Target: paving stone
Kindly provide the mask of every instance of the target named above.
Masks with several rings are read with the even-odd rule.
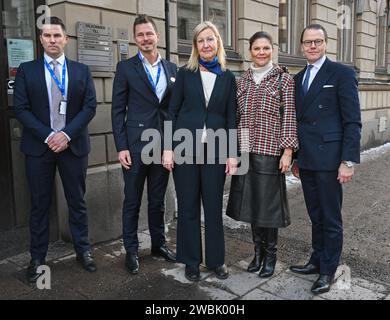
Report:
[[[320,300],[324,301],[328,300],[320,296],[314,296],[312,300],[319,300],[322,301]]]
[[[272,294],[289,300],[312,300],[313,296],[310,291],[311,286],[312,282],[293,275],[288,273],[281,273],[276,277],[267,282],[259,288]]]
[[[126,253],[125,249],[123,245],[123,241],[121,240],[117,240],[106,244],[100,245],[99,248],[101,250],[105,252],[106,252],[107,256],[117,257],[117,258],[125,255]]]
[[[384,293],[388,291],[388,290],[384,285],[372,282],[370,282],[364,279],[360,278],[352,278],[351,283],[353,284],[351,285],[356,285],[370,290],[376,292],[380,293]]]
[[[56,288],[48,290],[40,290],[36,288],[28,293],[18,297],[17,299],[24,300],[86,300],[86,297],[77,292],[76,292],[70,288],[66,288],[66,289],[58,287],[58,289],[56,286]]]
[[[161,272],[164,276],[169,277],[173,277],[173,279],[183,284],[191,284],[195,283],[190,281],[185,278],[185,266],[182,264],[175,263],[177,264],[171,264],[175,266],[174,268],[165,268],[161,269]],[[200,267],[200,275],[201,281],[203,280],[210,275],[210,271],[209,273],[204,267]]]
[[[383,300],[390,300],[390,295],[389,295]]]
[[[257,273],[249,273],[240,269],[232,266],[229,270],[230,274],[228,279],[222,280],[215,277],[217,276],[212,275],[206,279],[206,283],[207,282],[221,289],[230,291],[232,293],[239,296],[242,296],[270,279],[263,279],[259,277]]]
[[[285,300],[282,298],[278,297],[274,295],[259,289],[254,289],[254,290],[250,292],[241,298],[243,300]]]
[[[30,253],[29,252],[25,252],[12,257],[7,260],[21,267],[27,267],[31,259]]]
[[[385,296],[384,294],[380,293],[361,287],[357,285],[351,285],[350,289],[342,288],[344,289],[338,289],[337,282],[332,286],[330,291],[321,295],[324,299],[333,300],[382,300]]]
[[[20,281],[16,278],[11,276],[1,276],[0,279],[0,300],[7,299],[16,299],[21,296],[30,292],[34,289],[33,288]]]
[[[92,299],[95,295],[116,290],[127,281],[130,276],[124,267],[123,264],[118,262],[118,259],[113,259],[105,256],[105,252],[96,249],[93,253],[98,268],[96,272],[92,273],[85,271],[75,259],[71,259],[51,266],[52,276],[52,288],[59,292],[66,291],[71,289],[79,295]]]
[[[46,261],[49,261],[57,259],[68,255],[74,253],[74,251],[73,247],[70,243],[66,243],[62,241],[55,241],[57,242],[50,243],[49,246]],[[15,256],[8,259],[8,261],[10,261],[24,268],[27,267],[31,259],[31,256],[29,252],[25,252],[23,253]]]
[[[201,290],[205,292],[210,300],[233,300],[238,298],[238,296],[230,293],[230,292],[211,286],[204,282],[202,284],[198,286]]]
[[[17,272],[18,271],[22,270],[22,268],[9,261],[5,260],[0,263],[0,278],[3,277],[7,277],[11,276]]]
[[[66,243],[62,241],[56,241],[56,242],[49,244],[48,254],[47,255],[46,260],[49,261],[63,257],[75,253],[73,245],[69,243]]]
[[[160,274],[142,274],[116,289],[111,292],[106,292],[108,296],[98,295],[93,298],[96,299],[111,299],[134,300],[162,300],[166,301],[179,300],[208,300],[209,298],[202,289],[195,285],[189,285],[179,284],[172,279],[167,278]]]
[[[229,266],[234,264],[242,260],[247,259],[250,257],[254,258],[253,257],[254,248],[253,250],[253,244],[234,238],[230,237],[226,237],[225,240],[225,251],[226,249],[225,258],[225,263]]]

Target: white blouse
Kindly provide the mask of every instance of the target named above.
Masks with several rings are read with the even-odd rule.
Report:
[[[205,98],[206,107],[207,109],[212,94],[217,75],[211,72],[201,71],[201,77],[204,94]],[[206,143],[207,141],[207,137],[206,124],[204,124],[201,140],[201,143]]]

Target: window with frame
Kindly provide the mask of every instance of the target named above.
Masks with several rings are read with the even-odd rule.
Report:
[[[178,38],[181,43],[191,43],[193,30],[201,21],[207,20],[213,22],[217,27],[222,37],[225,46],[230,48],[233,44],[232,37],[232,0],[177,0],[178,34]]]
[[[285,54],[295,56],[301,56],[301,48],[300,39],[301,33],[305,26],[308,25],[309,19],[309,1],[305,0],[279,0],[279,51]]]
[[[387,63],[387,43],[388,39],[387,32],[389,23],[388,20],[389,18],[387,5],[383,5],[385,6],[380,7],[377,13],[376,37],[377,40],[376,45],[376,55],[375,59],[376,63],[376,68],[382,69],[386,69]]]
[[[352,63],[354,56],[354,50],[355,12],[355,0],[339,0],[338,4],[337,13],[337,60],[347,63]]]

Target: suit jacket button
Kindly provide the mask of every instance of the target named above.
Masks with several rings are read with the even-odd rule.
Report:
[[[313,126],[316,126],[316,122],[314,120],[312,123]]]
[[[319,105],[318,108],[321,109],[324,107],[321,105]]]

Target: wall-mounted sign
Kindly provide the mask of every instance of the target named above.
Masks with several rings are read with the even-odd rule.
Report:
[[[9,76],[11,78],[15,77],[17,69],[21,63],[29,61],[34,60],[34,45],[33,40],[19,39],[7,39],[7,52],[8,56]]]
[[[113,38],[112,33],[112,28],[110,27],[88,23],[78,22],[77,27],[78,49],[78,61],[87,65],[90,67],[91,72],[114,72]]]

